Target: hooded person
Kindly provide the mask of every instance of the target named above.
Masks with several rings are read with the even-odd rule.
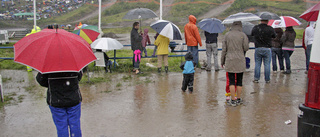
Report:
[[[195,59],[193,59],[196,64],[198,64],[198,43],[201,47],[202,45],[201,38],[197,27],[196,24],[196,17],[192,15],[190,15],[189,18],[189,23],[186,24],[184,28],[185,34],[185,40],[187,47],[188,52],[191,52],[194,58]]]
[[[139,22],[134,22],[133,24],[133,28],[132,28],[130,37],[131,43],[131,49],[132,49],[134,54],[133,55],[133,64],[134,68],[133,70],[136,74],[140,74],[141,73],[139,66],[140,66],[141,52],[143,51],[142,42],[142,38],[143,40],[141,33],[138,33],[139,27]]]
[[[156,45],[157,49],[158,66],[158,71],[160,74],[162,66],[162,62],[164,62],[165,68],[165,72],[168,73],[168,63],[169,45],[170,41],[169,38],[166,37],[162,35],[159,35],[156,40],[154,44]]]
[[[233,23],[231,29],[225,36],[225,38],[222,43],[221,64],[222,67],[225,68],[225,71],[228,72],[229,82],[229,86],[231,94],[231,100],[230,105],[234,106],[242,104],[241,94],[242,88],[242,83],[243,73],[246,69],[246,65],[245,54],[244,54],[249,48],[249,43],[248,38],[245,33],[242,32],[242,23],[239,21]],[[235,97],[235,86],[237,86],[237,100]]]
[[[149,46],[151,44],[150,39],[148,33],[148,29],[144,29],[144,32],[142,36],[143,37],[142,42],[143,52],[144,52],[146,57],[147,57],[147,53],[146,46],[148,42]]]
[[[276,72],[278,67],[277,68],[277,63],[276,59],[278,56],[279,67],[280,65],[280,71],[284,72],[283,58],[282,47],[282,43],[281,38],[283,34],[283,30],[280,28],[276,28],[274,29],[277,35],[275,36],[277,37],[272,40],[272,49],[271,47],[272,55],[272,68],[274,72]]]
[[[191,52],[189,52],[185,55],[185,59],[186,61],[181,64],[180,67],[183,71],[183,79],[182,88],[181,88],[184,93],[188,87],[190,93],[194,92],[193,91],[194,76],[194,72],[195,72],[194,68],[196,64],[193,60],[193,56]]]

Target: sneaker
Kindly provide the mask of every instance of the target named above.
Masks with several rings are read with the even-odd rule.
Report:
[[[255,83],[259,83],[259,81],[257,80],[252,81]]]
[[[305,74],[308,74],[308,70],[307,71],[306,69]]]
[[[276,72],[278,71],[273,71],[274,74],[278,73]]]
[[[283,73],[286,71],[284,70],[279,71],[282,73]]]
[[[270,80],[269,80],[267,81],[266,82],[266,83],[270,83]]]
[[[215,69],[216,72],[220,71],[218,70],[220,69]]]
[[[237,105],[242,105],[243,103],[243,102],[242,98],[238,98],[236,101]]]
[[[226,96],[226,101],[228,102],[230,100],[230,96]]]
[[[236,107],[237,105],[237,100],[231,100],[229,101],[231,106]]]
[[[161,68],[158,68],[158,73],[161,73]]]
[[[288,71],[283,72],[283,74],[290,74],[291,72],[291,70],[286,70]]]
[[[169,72],[168,67],[169,66],[165,66],[165,72],[168,73]]]

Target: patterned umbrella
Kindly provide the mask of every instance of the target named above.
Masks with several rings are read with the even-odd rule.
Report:
[[[221,23],[224,24],[232,24],[233,22],[240,21],[245,21],[249,22],[250,21],[254,21],[261,20],[261,18],[254,14],[250,13],[246,13],[240,12],[241,13],[237,13],[229,16]]]
[[[96,40],[96,39],[99,35],[100,34],[97,26],[88,25],[84,27],[79,28],[81,29],[75,30],[73,32],[71,32],[80,36],[84,39],[90,44],[94,41]]]
[[[308,9],[303,13],[298,17],[301,18],[309,22],[310,21],[317,21],[320,8],[320,1],[319,3],[313,6]]]
[[[157,30],[155,31],[159,33],[159,34],[169,38],[169,39],[176,40],[182,40],[180,29],[174,24],[172,22],[164,20],[159,20],[155,22],[150,25],[152,29]]]

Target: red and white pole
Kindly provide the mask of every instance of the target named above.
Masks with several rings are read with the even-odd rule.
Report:
[[[308,86],[306,95],[305,100],[305,106],[308,107],[316,109],[320,109],[320,21],[317,21],[314,35],[314,39],[311,51],[309,68],[308,75]],[[320,14],[319,13],[318,18],[320,18]]]

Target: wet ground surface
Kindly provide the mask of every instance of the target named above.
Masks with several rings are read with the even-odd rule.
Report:
[[[206,137],[215,136],[231,136],[252,137],[256,136],[269,137],[290,137],[297,136],[297,115],[299,112],[298,105],[304,102],[304,96],[306,88],[307,75],[304,72],[304,53],[302,49],[297,49],[292,56],[292,63],[293,73],[289,75],[285,75],[280,73],[271,73],[271,83],[268,84],[263,81],[264,76],[262,72],[260,83],[253,83],[253,68],[254,64],[252,60],[251,68],[244,75],[243,98],[245,101],[242,106],[232,107],[225,104],[225,71],[213,72],[208,72],[198,69],[195,74],[194,93],[181,93],[182,73],[178,72],[171,72],[168,74],[155,74],[150,73],[143,76],[138,76],[130,73],[114,74],[102,74],[96,73],[93,75],[103,75],[112,79],[111,81],[104,82],[93,84],[81,84],[81,90],[83,97],[81,124],[84,137],[164,137],[168,136],[183,137],[193,137],[202,136]],[[4,87],[5,95],[13,95],[12,103],[6,105],[0,109],[0,137],[17,137],[24,136],[33,137],[56,136],[56,131],[55,126],[52,120],[50,111],[45,101],[46,89],[39,86],[34,79],[36,72],[28,73],[25,71],[1,70],[0,73],[4,80]],[[293,123],[287,126],[284,122],[290,119]],[[247,54],[252,59],[253,51],[251,50]]]

